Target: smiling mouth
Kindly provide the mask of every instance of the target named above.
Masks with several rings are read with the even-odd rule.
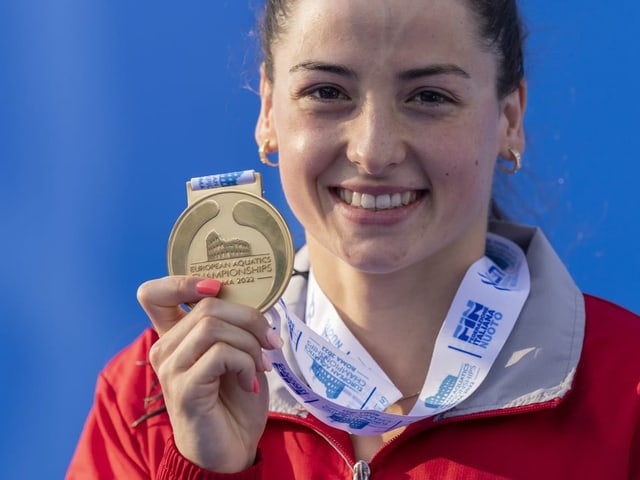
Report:
[[[393,209],[403,207],[412,204],[421,198],[425,192],[421,190],[413,190],[388,194],[376,195],[366,193],[356,192],[346,189],[336,187],[335,191],[338,197],[345,203],[353,207],[376,211]]]

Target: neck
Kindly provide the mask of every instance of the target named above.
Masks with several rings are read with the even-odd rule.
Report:
[[[464,257],[450,252],[397,271],[382,274],[365,272],[349,266],[309,237],[308,244],[311,263],[318,284],[334,306],[344,322],[354,335],[405,396],[409,396],[421,389],[429,367],[435,341],[461,281],[470,265],[484,254],[484,244],[480,245],[476,252],[465,253]]]

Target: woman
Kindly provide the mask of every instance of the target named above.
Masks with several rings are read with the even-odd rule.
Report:
[[[355,347],[364,349],[399,393],[383,408],[387,414],[409,415],[431,402],[423,396],[429,373],[444,363],[438,340],[460,295],[468,295],[467,273],[486,255],[488,230],[514,241],[526,255],[522,275],[523,306],[504,302],[502,311],[513,310],[511,326],[485,379],[443,411],[366,436],[353,424],[342,429],[321,421],[285,389],[265,356],[288,348],[259,311],[215,298],[221,283],[192,277],[167,277],[142,284],[138,297],[154,326],[108,365],[99,380],[97,397],[67,478],[266,478],[289,479],[378,478],[640,478],[640,361],[636,353],[640,320],[629,312],[579,292],[539,231],[503,222],[488,222],[495,163],[508,173],[516,172],[524,146],[523,119],[527,91],[522,68],[522,35],[515,1],[439,0],[284,0],[268,2],[263,27],[264,62],[261,69],[261,107],[255,135],[264,152],[278,152],[282,186],[292,210],[306,230],[306,244],[296,259],[296,270],[309,272],[309,280],[295,276],[284,298],[296,315],[310,320],[305,298],[311,295],[336,316]],[[474,324],[467,315],[452,319],[457,339],[469,340]],[[501,292],[509,289],[496,278],[482,280]],[[179,305],[198,302],[187,314]],[[491,313],[495,326],[503,319]]]

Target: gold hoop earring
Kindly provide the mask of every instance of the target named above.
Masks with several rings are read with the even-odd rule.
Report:
[[[508,150],[511,155],[512,159],[504,161],[509,161],[513,163],[513,166],[510,168],[508,168],[501,162],[498,163],[499,168],[505,173],[509,175],[514,174],[521,168],[522,164],[521,157],[521,153],[516,149],[508,146]]]
[[[258,149],[259,157],[262,163],[271,167],[278,167],[279,163],[270,161],[267,155],[267,151],[269,148],[269,143],[270,143],[269,139],[266,139],[263,143]]]

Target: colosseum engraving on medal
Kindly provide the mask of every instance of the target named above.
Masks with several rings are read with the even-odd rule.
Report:
[[[206,250],[206,261],[190,264],[190,275],[205,276],[218,279],[225,285],[246,285],[273,278],[273,257],[270,253],[254,254],[250,242],[237,238],[224,239],[216,230],[212,230],[207,236],[203,246]]]
[[[249,242],[236,238],[226,241],[222,239],[218,233],[214,230],[208,235],[206,240],[207,256],[208,260],[211,261],[234,258],[251,255],[251,247]]]

